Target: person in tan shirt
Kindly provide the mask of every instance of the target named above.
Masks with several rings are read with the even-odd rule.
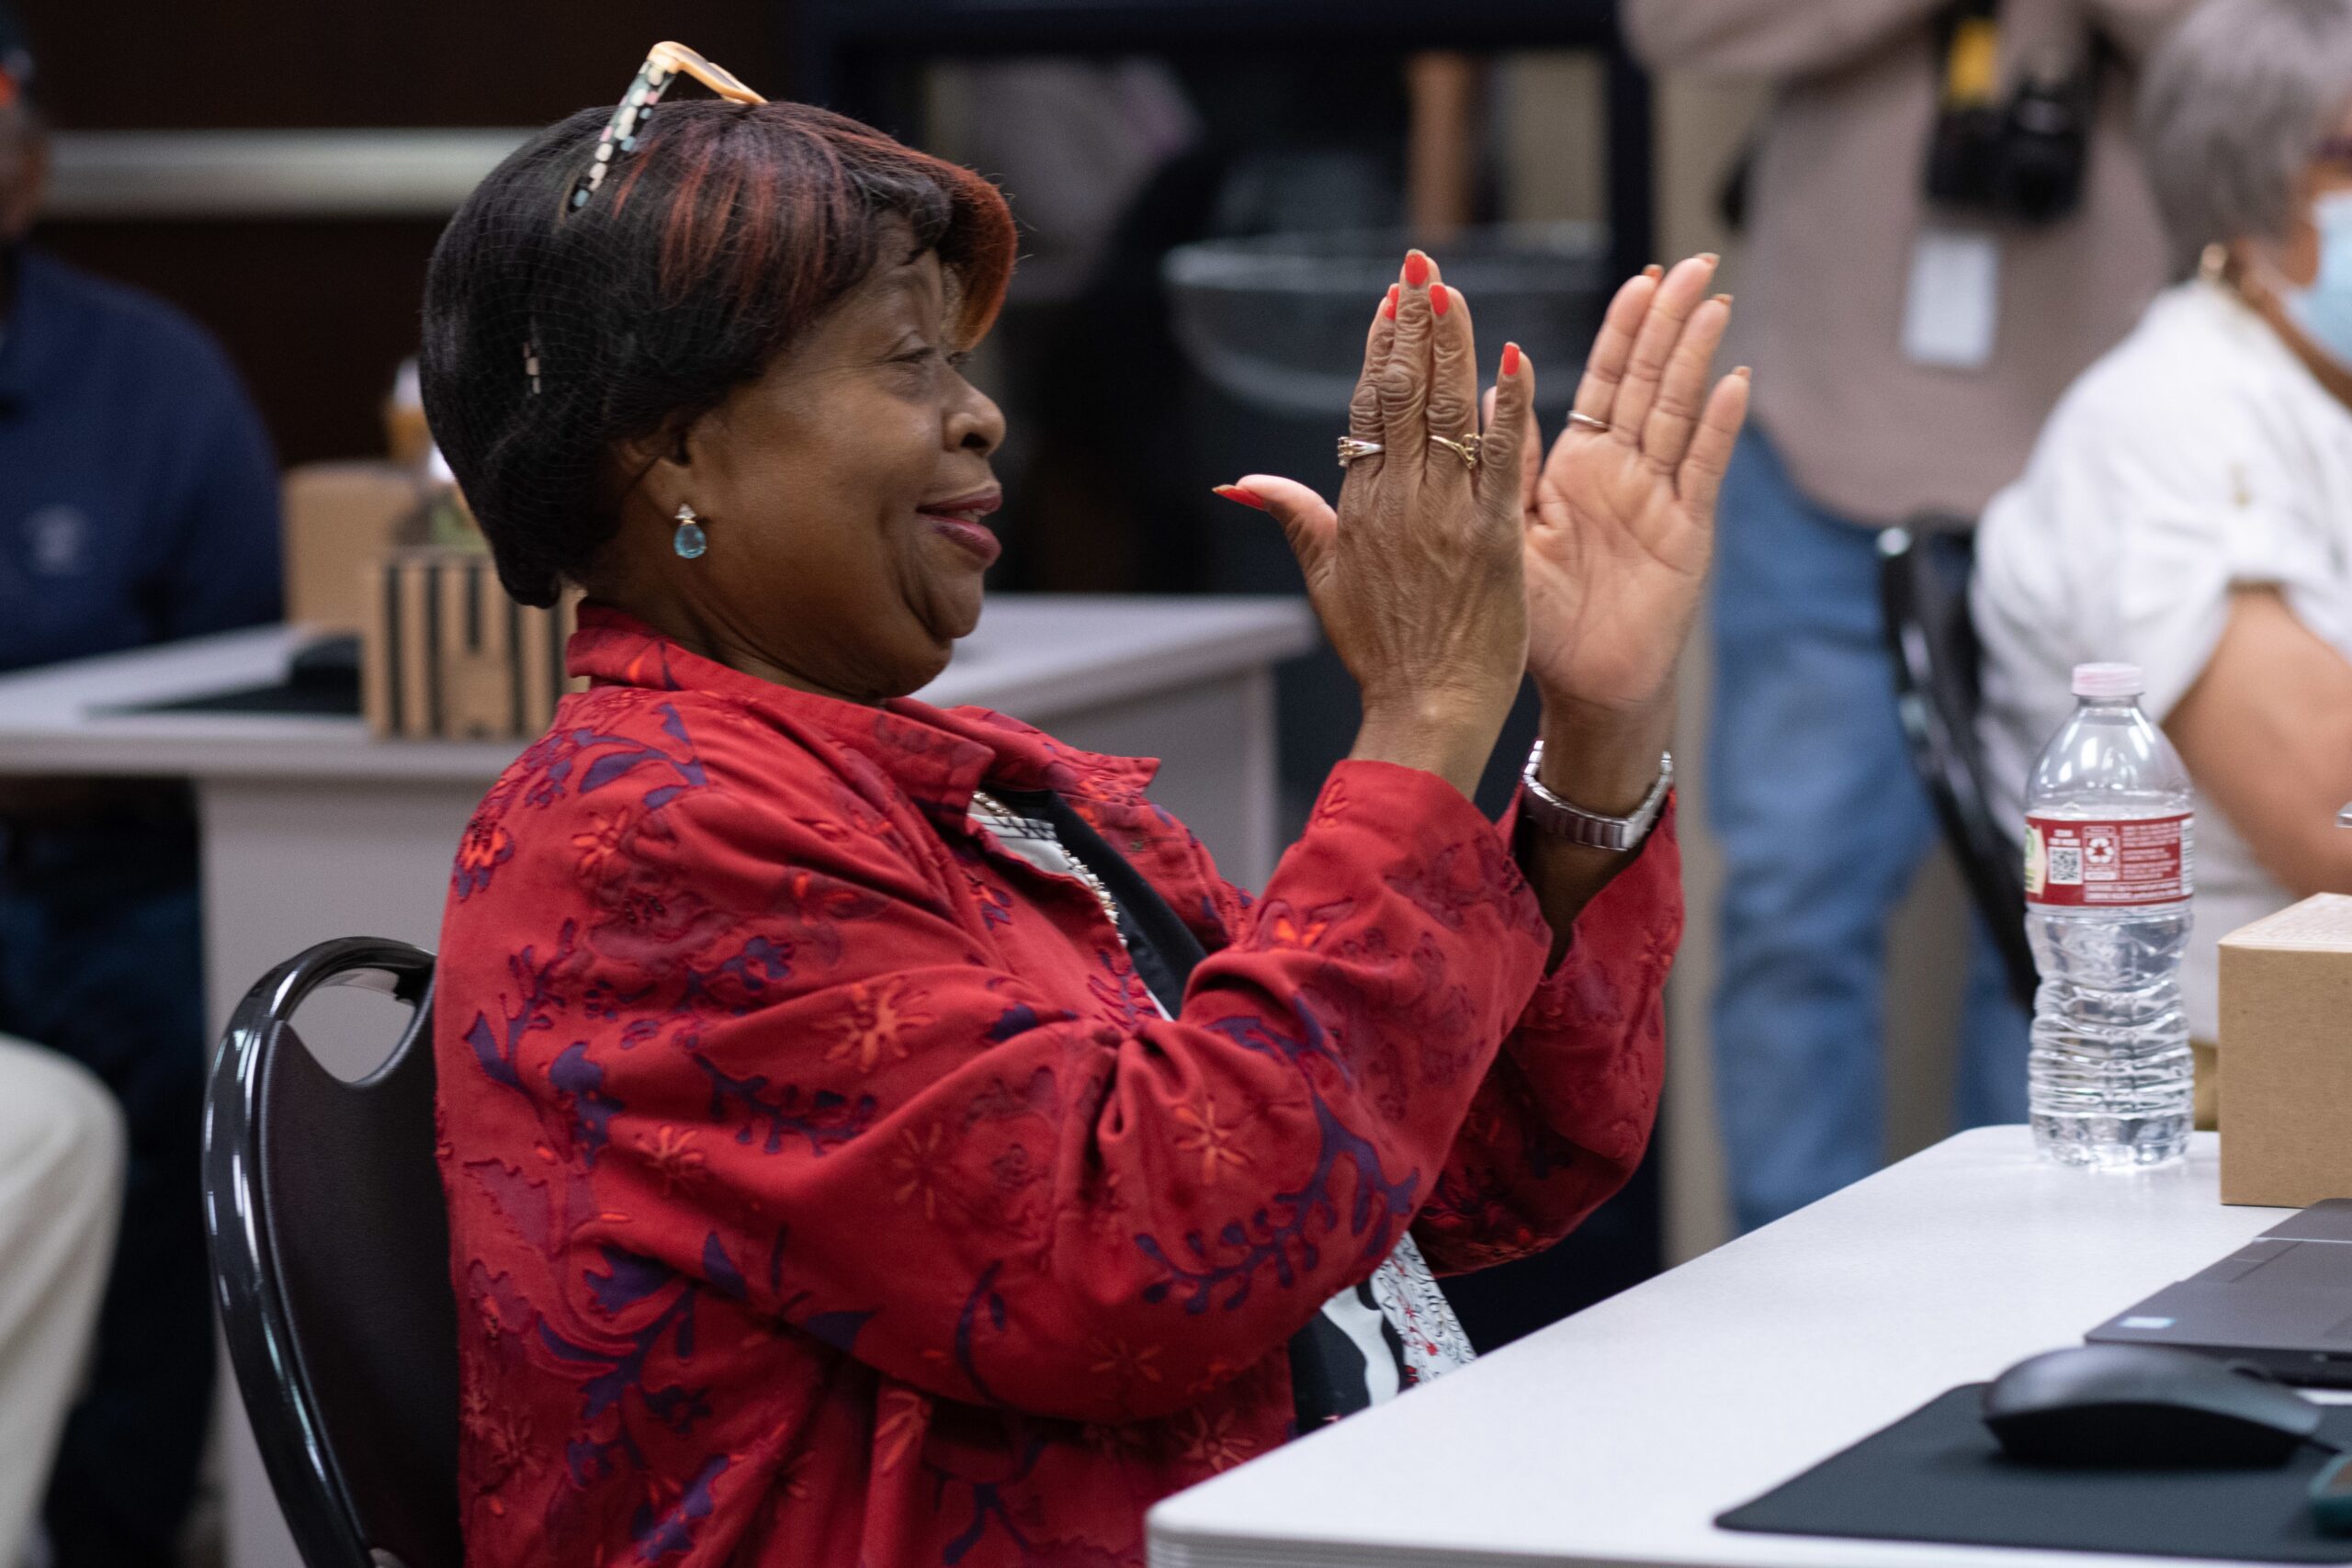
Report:
[[[1776,90],[1748,170],[1736,355],[1756,367],[1755,411],[1724,491],[1713,607],[1715,665],[1708,773],[1709,814],[1728,862],[1713,1033],[1717,1092],[1736,1216],[1744,1229],[1766,1223],[1870,1173],[1883,1154],[1883,929],[1935,838],[1929,806],[1906,765],[1880,633],[1874,532],[1931,513],[1962,529],[2022,468],[2041,422],[2074,376],[2121,337],[2166,278],[2166,247],[2130,130],[2133,70],[2190,0],[2007,0],[1974,6],[1940,0],[1625,0],[1623,20],[1633,50],[1653,69],[1770,81]],[[1996,102],[2028,79],[2088,81],[2087,151],[2079,202],[2045,223],[1930,201],[1925,175],[1950,67],[1974,42]],[[2024,1120],[2026,1022],[1980,932],[1972,957],[1955,1111],[1962,1124]]]

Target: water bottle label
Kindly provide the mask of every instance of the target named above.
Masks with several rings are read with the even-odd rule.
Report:
[[[2103,821],[2030,816],[2027,820],[2025,881],[2029,904],[2069,907],[2123,907],[2177,902],[2191,897],[2192,816],[2182,812],[2172,816]]]

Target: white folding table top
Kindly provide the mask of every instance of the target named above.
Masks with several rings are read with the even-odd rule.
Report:
[[[2285,1213],[2219,1203],[2216,1138],[2199,1134],[2186,1168],[2122,1176],[2065,1169],[2036,1160],[2021,1125],[1967,1132],[1824,1201],[1515,1344],[1464,1371],[1167,1500],[1149,1516],[1153,1568],[1332,1568],[1336,1565],[1702,1564],[1736,1568],[2074,1568],[2184,1562],[1726,1532],[1710,1521],[1960,1383],[1985,1380],[2027,1354],[2068,1344],[2143,1296],[2230,1253]]]
[[[488,783],[522,750],[526,741],[374,741],[357,717],[215,712],[130,712],[138,705],[276,683],[304,637],[294,628],[270,626],[0,675],[0,773],[128,773],[232,777],[309,776]],[[950,667],[920,695],[938,706],[980,704],[1042,723],[1191,682],[1217,678],[1308,651],[1318,636],[1305,599],[1278,596],[1113,596],[991,594],[976,634],[957,644]]]

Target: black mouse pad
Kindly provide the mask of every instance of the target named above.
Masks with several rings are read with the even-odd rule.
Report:
[[[2010,1461],[1980,1420],[1982,1383],[1952,1389],[1916,1412],[1714,1521],[1724,1529],[1758,1532],[2281,1562],[2352,1562],[2352,1537],[2324,1536],[2312,1523],[2305,1489],[2333,1455],[2310,1443],[2277,1468],[2107,1471],[2048,1469]],[[2323,1416],[2321,1438],[2352,1448],[2352,1407],[2329,1406]]]

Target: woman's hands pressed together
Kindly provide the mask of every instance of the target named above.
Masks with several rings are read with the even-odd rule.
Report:
[[[1219,493],[1271,511],[1287,532],[1324,630],[1361,689],[1364,718],[1352,756],[1426,768],[1470,794],[1494,745],[1527,664],[1528,627],[1521,515],[1522,445],[1532,436],[1532,367],[1513,348],[1505,349],[1488,428],[1480,438],[1476,346],[1467,301],[1442,282],[1433,262],[1418,251],[1408,255],[1399,283],[1376,310],[1350,414],[1350,436],[1382,448],[1350,463],[1336,512],[1307,486],[1271,476],[1252,476]]]

